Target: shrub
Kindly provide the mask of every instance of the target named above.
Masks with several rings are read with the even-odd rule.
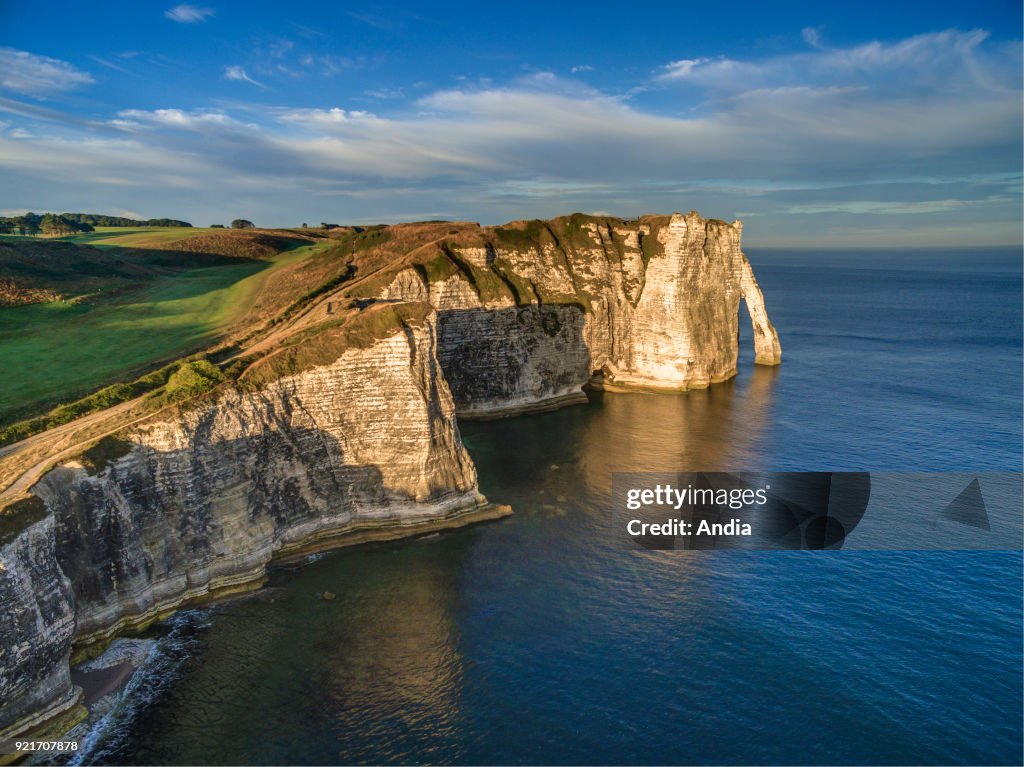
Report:
[[[188,398],[211,390],[226,379],[223,374],[214,364],[205,359],[199,359],[182,364],[175,373],[171,375],[165,388],[165,396],[172,401]]]

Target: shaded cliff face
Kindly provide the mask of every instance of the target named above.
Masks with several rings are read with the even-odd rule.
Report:
[[[538,402],[554,405],[587,401],[580,384],[590,377],[591,360],[585,339],[585,316],[578,307],[568,305],[532,306],[491,309],[460,309],[441,312],[439,320],[439,360],[456,402],[461,404],[459,413],[462,417],[508,415],[535,408]]]
[[[740,246],[741,224],[706,220],[694,213],[628,221],[582,215],[471,231],[457,229],[419,248],[406,262],[355,288],[355,294],[393,300],[429,301],[440,313],[440,357],[461,414],[496,414],[572,398],[590,378],[606,388],[676,390],[700,388],[736,375],[739,302],[745,299],[754,325],[756,363],[772,365],[781,362],[781,349],[752,270]],[[485,386],[479,382],[481,370],[497,371]],[[579,331],[550,333],[555,326]]]
[[[0,531],[0,739],[48,720],[78,705],[79,693],[71,686],[68,663],[75,626],[75,616],[69,583],[57,565],[53,518],[40,508],[26,508],[19,513],[29,518],[20,530]],[[42,506],[30,499],[29,505]]]
[[[268,561],[350,541],[394,537],[496,515],[477,490],[475,469],[460,440],[451,395],[439,370],[436,354],[436,316],[426,305],[379,306],[358,317],[359,322],[324,328],[256,364],[237,386],[215,391],[205,399],[104,440],[81,457],[49,471],[34,488],[36,522],[20,514],[24,527],[2,549],[0,580],[0,728],[29,727],[39,714],[74,699],[67,668],[70,645],[104,640],[121,629],[142,625],[189,601],[261,585]]]

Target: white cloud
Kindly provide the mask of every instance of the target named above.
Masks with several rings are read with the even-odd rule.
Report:
[[[261,88],[265,87],[263,84],[250,77],[243,66],[234,65],[225,67],[224,78],[228,80],[245,82]]]
[[[164,12],[165,17],[176,22],[183,23],[200,23],[215,15],[215,9],[207,7],[203,7],[187,4],[180,4]]]
[[[904,94],[910,91],[934,90],[941,85],[958,86],[968,83],[985,88],[996,87],[1019,87],[1019,73],[1008,71],[1005,66],[1008,51],[1006,44],[992,44],[984,51],[983,46],[989,36],[985,30],[958,31],[954,30],[924,34],[886,43],[875,41],[844,48],[824,47],[816,30],[808,28],[803,31],[804,39],[816,50],[753,60],[738,60],[725,57],[683,60],[672,62],[665,66],[657,79],[664,83],[683,83],[701,87],[717,98],[766,87],[791,86],[837,86],[860,85],[871,86],[878,93]],[[1020,43],[1011,46],[1019,56]],[[998,74],[999,81],[990,78]]]
[[[103,66],[123,74],[131,74],[130,70],[120,65],[96,55],[90,55],[90,58]]]
[[[573,73],[587,72],[594,71],[594,67],[590,65],[578,65],[571,67],[570,71]]]
[[[40,98],[68,91],[94,82],[92,76],[76,68],[68,62],[7,47],[0,47],[0,87]]]
[[[8,141],[0,136],[0,166],[9,172],[28,172],[32,178],[41,178],[61,188],[65,183],[92,177],[94,188],[107,186],[145,188],[160,184],[180,188],[193,188],[202,185],[202,161],[167,149],[133,139],[110,139],[90,137],[66,138],[40,135],[32,140]]]
[[[332,77],[347,71],[360,68],[366,65],[367,59],[359,57],[355,58],[333,54],[317,54],[306,52],[296,55],[297,64],[324,77]]]
[[[889,200],[861,200],[845,202],[811,203],[789,206],[787,213],[808,214],[845,213],[855,215],[899,215],[941,213],[951,211],[971,205],[983,205],[998,201],[1005,202],[1006,200],[996,200],[990,198],[981,200],[948,199],[906,202],[896,202]]]
[[[812,27],[806,27],[801,30],[802,39],[809,45],[814,48],[821,48],[821,37],[819,29]]]
[[[357,121],[376,120],[376,116],[369,112],[358,110],[347,110],[339,108],[332,108],[327,110],[319,109],[282,109],[275,112],[278,120],[287,123],[295,123],[310,127],[324,127]]]
[[[364,91],[364,95],[365,95],[371,98],[382,100],[390,100],[403,98],[405,94],[403,89],[399,88],[397,89],[381,88],[379,89],[372,89]]]
[[[196,131],[201,131],[213,128],[255,128],[255,125],[242,123],[221,111],[213,110],[198,110],[190,111],[173,109],[141,110],[132,109],[119,111],[117,119],[111,120],[110,124],[122,130],[134,132],[145,127],[162,127]]]
[[[661,79],[683,79],[689,77],[693,72],[695,68],[702,66],[708,63],[711,59],[703,58],[696,59],[684,59],[671,62],[664,67],[665,72],[661,75]]]

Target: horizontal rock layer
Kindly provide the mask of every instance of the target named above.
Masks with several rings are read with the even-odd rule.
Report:
[[[41,724],[79,705],[80,692],[71,685],[68,662],[76,623],[70,583],[57,564],[53,517],[30,500],[31,506],[16,512],[25,524],[20,531],[0,530],[0,741]]]

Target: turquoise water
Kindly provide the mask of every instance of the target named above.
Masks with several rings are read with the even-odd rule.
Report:
[[[1022,558],[1020,552],[633,552],[620,547],[607,514],[612,472],[644,470],[1021,470],[1021,272],[1019,251],[966,253],[836,254],[750,253],[785,351],[780,369],[754,369],[746,332],[740,375],[734,382],[682,395],[611,395],[559,412],[462,426],[486,495],[518,511],[506,520],[423,539],[342,550],[299,568],[275,571],[270,588],[254,597],[179,615],[163,627],[159,655],[95,738],[85,762],[154,764],[243,763],[1020,764],[1022,750]],[[316,597],[326,589],[338,595],[333,602]]]

